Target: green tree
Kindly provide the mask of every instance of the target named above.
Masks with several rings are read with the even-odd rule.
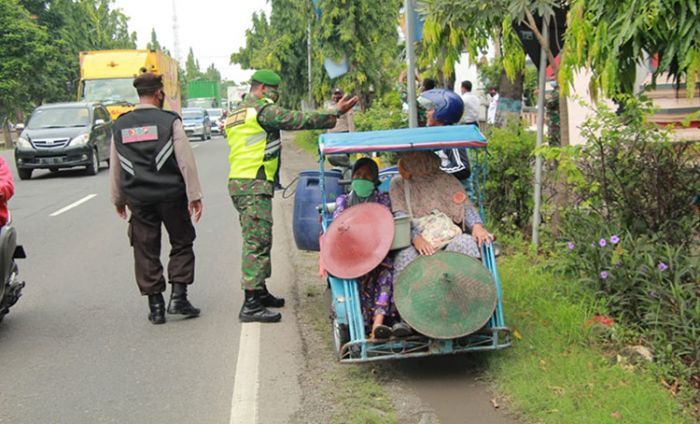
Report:
[[[214,64],[212,63],[206,70],[203,75],[203,78],[207,80],[216,81],[221,82],[221,75],[220,71],[216,68]]]
[[[500,97],[497,121],[501,124],[505,121],[504,116],[511,115],[520,115],[524,73],[525,67],[525,53],[513,27],[513,23],[524,23],[541,43],[545,42],[540,30],[535,24],[535,14],[550,19],[554,16],[555,10],[564,6],[567,0],[492,0],[487,4],[479,0],[454,0],[449,2],[438,0],[421,0],[419,11],[426,16],[424,46],[427,60],[441,64],[445,73],[453,71],[454,57],[464,50],[468,52],[472,62],[476,63],[480,52],[487,50],[489,40],[495,40],[500,53],[503,70],[499,84]],[[551,49],[546,49],[550,65],[557,71]]]
[[[34,19],[37,24],[45,29],[50,36],[50,41],[45,47],[47,56],[39,68],[42,72],[36,72],[34,81],[30,89],[32,103],[36,104],[46,101],[55,101],[75,99],[77,94],[71,89],[77,85],[79,74],[79,64],[78,55],[80,51],[119,48],[135,48],[136,34],[128,32],[128,18],[120,10],[112,8],[113,0],[22,0],[18,1]]]
[[[185,68],[185,75],[187,81],[191,81],[202,77],[203,75],[200,69],[198,60],[194,57],[193,49],[190,47],[186,61]]]
[[[313,15],[309,9],[307,0],[271,0],[271,13],[269,18],[263,13],[253,15],[251,28],[246,31],[246,45],[231,56],[231,62],[240,64],[243,68],[252,69],[269,68],[279,73],[282,78],[281,88],[282,96],[280,100],[283,105],[289,107],[296,107],[302,99],[306,98],[308,93],[307,42],[308,44],[307,32],[308,24]],[[321,66],[318,61],[317,52],[314,52],[314,74],[320,74]]]
[[[83,37],[87,38],[91,49],[104,49],[135,48],[136,32],[129,33],[128,26],[128,17],[119,9],[115,9],[109,8],[115,0],[77,0],[78,12],[82,14],[82,21]]]
[[[319,4],[321,12],[320,18],[312,11],[308,0],[271,0],[271,13],[269,19],[262,13],[253,15],[252,27],[246,32],[246,45],[231,56],[231,61],[245,68],[271,68],[282,76],[282,103],[287,106],[295,106],[308,95],[307,35],[308,25],[312,24],[312,75],[314,99],[318,102],[328,99],[331,87],[338,86],[349,92],[363,93],[363,103],[369,103],[372,96],[378,97],[392,87],[398,73],[396,59],[399,55],[396,28],[396,20],[399,8],[399,0],[394,0],[379,2],[367,0],[325,0]],[[351,71],[334,81],[329,78],[323,66],[324,58],[339,60],[343,55],[347,56]]]
[[[152,50],[161,50],[162,48],[157,38],[157,36],[154,28],[152,28],[151,34],[151,38],[148,44],[147,45],[147,49]]]
[[[573,0],[568,17],[568,28],[565,38],[565,56],[560,79],[565,90],[573,80],[574,71],[584,66],[592,72],[590,87],[594,94],[601,93],[611,97],[619,93],[633,93],[636,64],[643,61],[648,55],[659,57],[659,65],[653,74],[654,80],[661,73],[667,72],[677,80],[686,79],[687,95],[691,96],[700,77],[700,5],[697,0],[653,0],[641,2],[626,0],[613,2],[602,0]]]
[[[2,123],[6,146],[11,148],[12,142],[8,126],[8,119],[16,110],[27,106],[31,100],[31,89],[34,85],[37,71],[50,55],[47,48],[48,42],[48,35],[45,30],[35,23],[28,12],[15,0],[0,0],[0,43],[3,47],[0,51],[0,122]]]
[[[399,0],[387,0],[380,2],[369,0],[327,0],[320,3],[321,15],[316,33],[320,47],[321,59],[329,58],[335,61],[347,56],[349,72],[339,77],[336,82],[325,78],[316,85],[316,94],[322,97],[330,91],[332,83],[343,88],[348,92],[361,93],[364,107],[371,101],[371,94],[381,97],[386,91],[394,87],[396,78],[387,72],[396,62],[399,52],[397,26],[397,18],[401,3]]]

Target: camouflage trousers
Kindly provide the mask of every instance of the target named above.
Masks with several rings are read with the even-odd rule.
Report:
[[[261,289],[265,282],[271,275],[271,266],[272,228],[273,223],[272,212],[272,197],[265,195],[240,195],[231,196],[234,206],[238,212],[243,241],[242,246],[241,269],[241,285],[244,290],[252,290]]]

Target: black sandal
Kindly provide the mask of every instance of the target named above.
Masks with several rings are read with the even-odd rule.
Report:
[[[409,336],[412,334],[412,330],[410,326],[404,322],[399,322],[395,324],[394,324],[391,330],[394,337],[400,338],[404,338]]]
[[[374,338],[377,339],[388,339],[391,337],[392,331],[388,326],[384,325],[380,325],[376,327],[375,327],[373,331]]]

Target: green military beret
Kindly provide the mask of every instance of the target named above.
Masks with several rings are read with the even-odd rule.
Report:
[[[266,85],[273,86],[277,86],[281,83],[281,78],[278,74],[271,70],[265,69],[257,70],[252,76],[252,80]]]

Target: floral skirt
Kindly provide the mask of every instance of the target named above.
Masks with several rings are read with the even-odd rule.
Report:
[[[380,315],[384,315],[384,325],[390,325],[397,319],[397,314],[393,300],[393,262],[390,258],[386,258],[382,263],[369,273],[358,279],[361,302],[361,307],[365,326],[370,330],[375,316]]]
[[[480,258],[480,250],[475,240],[468,234],[461,234],[452,239],[452,240],[444,249],[445,251],[461,253],[476,258]],[[404,269],[413,261],[421,255],[412,245],[399,251],[394,258],[394,270],[397,275],[399,273]]]

